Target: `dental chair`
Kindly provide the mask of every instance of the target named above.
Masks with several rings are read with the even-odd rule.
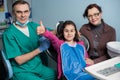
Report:
[[[49,57],[50,56],[57,64],[57,52],[51,44],[49,49],[45,51],[46,53],[46,55],[47,53]]]
[[[8,80],[12,78],[13,74],[12,68],[10,63],[8,59],[7,60],[4,53],[1,49],[0,51],[0,70],[1,68],[0,73],[0,80]]]

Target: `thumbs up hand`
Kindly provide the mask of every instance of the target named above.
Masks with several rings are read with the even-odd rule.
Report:
[[[45,28],[41,20],[40,22],[40,26],[37,27],[37,34],[39,35],[44,33],[45,32]]]
[[[45,49],[46,50],[49,48],[50,44],[49,40],[43,36],[39,39],[40,43],[39,49],[42,53]],[[45,28],[41,20],[40,22],[40,26],[37,27],[37,34],[40,35],[44,33],[45,32]]]

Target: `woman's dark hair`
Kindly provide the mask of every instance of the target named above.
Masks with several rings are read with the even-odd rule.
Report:
[[[98,12],[102,12],[102,11],[101,7],[96,4],[90,4],[90,6],[89,4],[85,10],[84,14],[83,15],[84,18],[88,16],[88,10],[95,7],[96,8],[100,11]]]
[[[66,40],[64,37],[64,36],[63,32],[65,27],[68,25],[73,25],[75,29],[75,34],[74,41],[77,41],[78,43],[79,39],[78,32],[76,26],[74,22],[70,20],[66,20],[68,21],[65,21],[61,27],[60,31],[59,34],[60,32],[59,39]]]
[[[17,0],[19,1],[15,1],[12,6],[12,11],[14,11],[14,7],[19,4],[27,4],[30,10],[30,6],[29,3],[23,0]]]

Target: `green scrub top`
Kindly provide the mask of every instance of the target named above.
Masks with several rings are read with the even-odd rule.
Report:
[[[33,22],[30,22],[28,23],[29,37],[27,36],[19,30],[12,24],[10,25],[8,29],[7,28],[3,34],[3,44],[4,50],[6,54],[5,54],[7,59],[10,59],[11,64],[13,68],[13,71],[14,73],[19,72],[38,72],[36,71],[41,69],[40,65],[41,67],[42,63],[39,55],[38,55],[32,59],[25,63],[21,65],[18,65],[13,58],[15,58],[16,57],[24,54],[30,52],[39,47],[39,37],[41,37],[37,35],[36,30],[36,29],[39,24],[37,24]]]

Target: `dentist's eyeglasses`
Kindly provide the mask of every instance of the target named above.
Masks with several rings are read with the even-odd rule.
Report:
[[[89,15],[87,16],[88,18],[97,17],[101,14],[99,13],[94,13],[93,15]]]

